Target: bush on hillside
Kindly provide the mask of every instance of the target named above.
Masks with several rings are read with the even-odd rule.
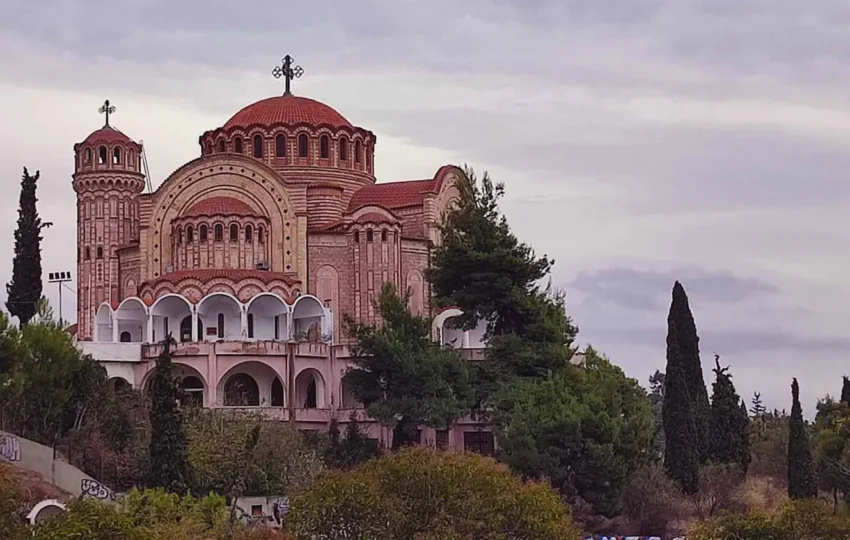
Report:
[[[812,500],[789,502],[777,514],[758,513],[749,515],[729,514],[695,524],[687,536],[688,540],[713,540],[729,538],[737,538],[749,540],[829,540],[850,538],[850,517],[833,515],[831,506],[822,501]]]

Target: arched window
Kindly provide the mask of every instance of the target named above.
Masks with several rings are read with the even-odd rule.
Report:
[[[355,243],[359,243],[360,242],[360,238],[359,231],[355,231],[354,234],[354,241]]]
[[[180,342],[191,342],[193,338],[191,325],[192,321],[192,316],[190,315],[183,318],[180,325]],[[197,320],[197,335],[199,339],[203,336],[203,323],[199,316]]]
[[[368,242],[372,242],[373,240],[373,231],[370,229],[366,231],[366,241]]]
[[[302,133],[298,138],[299,156],[300,157],[304,158],[308,157],[308,139],[307,135]]]
[[[248,338],[253,338],[254,336],[254,314],[252,313],[248,313],[247,318],[247,326]]]
[[[224,389],[225,394],[224,401],[224,406],[259,406],[259,390],[256,381],[249,375],[242,373],[238,373],[229,378],[226,383]]]
[[[216,224],[214,227],[214,240],[217,241],[222,241],[223,239],[223,226],[220,224]]]
[[[387,240],[387,232],[385,229],[383,232],[382,230],[381,238],[382,242],[386,242]]]
[[[106,164],[107,162],[107,150],[105,146],[102,146],[98,148],[98,164]]]
[[[346,138],[342,138],[339,142],[339,159],[342,161],[348,161],[348,141]]]
[[[128,343],[132,340],[130,332],[126,331],[122,331],[120,335],[120,342],[124,343]]]
[[[320,139],[320,157],[323,159],[329,159],[329,137],[326,135],[322,135]]]
[[[230,225],[229,238],[231,242],[235,242],[238,241],[238,225],[234,223]]]
[[[217,317],[217,337],[221,339],[224,338],[225,332],[225,318],[223,313],[219,313]]]
[[[207,141],[204,146],[205,154],[206,155],[208,155],[212,153],[212,149],[213,147],[211,142]]]
[[[194,240],[194,230],[192,226],[191,225],[187,227],[186,234],[186,242],[191,244]]]
[[[253,137],[253,154],[255,158],[263,158],[263,137],[258,134]]]
[[[208,229],[206,225],[201,225],[199,229],[199,242],[203,242],[207,241],[208,233]]]
[[[218,152],[223,153],[225,152],[226,148],[226,144],[224,139],[220,139],[218,142]]]
[[[96,253],[96,257],[99,259],[102,259],[103,257],[103,248],[101,247],[97,247]]]
[[[304,408],[312,409],[317,407],[317,388],[315,376],[312,376],[307,386],[306,393],[306,400],[305,398]]]
[[[362,145],[360,141],[358,140],[355,144],[355,153],[354,157],[355,163],[360,163],[362,158],[361,156],[362,152]]]
[[[203,406],[203,395],[204,391],[202,381],[198,378],[194,376],[186,376],[180,383],[180,388],[184,394],[182,403],[185,405]]]
[[[284,134],[278,134],[275,139],[275,155],[277,158],[281,158],[285,157],[286,153],[286,138]]]
[[[284,407],[284,395],[282,383],[278,377],[275,377],[271,387],[271,406],[276,407]]]
[[[245,226],[245,239],[246,243],[252,243],[253,241],[253,232],[252,227],[250,224]]]
[[[262,244],[264,241],[265,235],[265,231],[264,227],[260,226],[259,228],[258,226],[258,235],[257,233],[258,239],[258,243]]]
[[[85,247],[84,251],[85,255],[84,257],[86,261],[90,259],[90,249],[89,247]]]
[[[133,149],[129,149],[128,152],[127,163],[131,168],[135,167],[135,154]]]
[[[177,231],[176,232],[176,241],[178,245],[181,245],[182,243],[182,228],[178,227]]]
[[[92,155],[91,150],[92,149],[86,148],[84,152],[84,162],[86,163],[90,163],[92,158]]]
[[[235,153],[239,153],[239,154],[243,153],[243,147],[242,138],[237,136],[234,140],[234,149]]]
[[[366,162],[367,170],[370,170],[372,165],[372,150],[370,145],[367,145],[365,149],[366,151]]]

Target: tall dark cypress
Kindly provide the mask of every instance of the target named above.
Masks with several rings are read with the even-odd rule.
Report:
[[[676,340],[681,357],[682,367],[684,371],[689,393],[693,406],[695,429],[695,443],[701,463],[707,462],[709,454],[708,435],[711,411],[699,354],[699,340],[695,323],[689,305],[688,298],[684,289],[680,282],[676,281],[673,288],[671,305],[668,317],[668,342],[671,337]]]
[[[148,486],[162,488],[173,493],[185,494],[191,485],[187,451],[187,443],[182,427],[182,417],[179,405],[180,392],[176,380],[173,375],[170,349],[173,339],[169,334],[162,343],[164,349],[157,359],[151,382],[151,402],[150,419],[152,431],[149,449],[150,463]]]
[[[751,423],[746,404],[742,399],[738,419],[740,425],[740,432],[743,437],[739,464],[744,474],[748,473],[748,468],[752,460],[752,453],[750,434],[751,436]]]
[[[665,437],[664,467],[670,477],[677,481],[685,493],[692,494],[698,490],[699,454],[696,443],[694,406],[688,391],[687,375],[682,365],[682,360],[676,337],[676,321],[670,321],[667,342],[667,362],[662,415]]]
[[[27,324],[36,314],[38,302],[42,297],[41,230],[52,225],[48,222],[42,222],[37,211],[36,185],[40,175],[39,170],[31,177],[26,167],[24,167],[22,176],[17,225],[14,235],[15,239],[12,281],[7,284],[7,297],[6,306],[10,314],[18,318],[22,326]]]
[[[788,465],[788,494],[791,499],[808,499],[817,497],[817,486],[811,449],[799,399],[799,386],[795,377],[792,383],[792,407],[789,422]]]
[[[742,402],[736,391],[727,367],[720,367],[719,356],[715,355],[716,366],[714,370],[715,378],[711,403],[711,412],[709,428],[709,461],[716,463],[725,463],[739,465],[745,473],[749,463],[749,418],[745,407],[742,415],[741,406]]]
[[[846,405],[850,405],[850,380],[847,376],[843,376],[843,382],[840,401]]]

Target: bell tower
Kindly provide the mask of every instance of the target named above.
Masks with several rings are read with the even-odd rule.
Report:
[[[116,109],[107,99],[98,112],[105,115],[105,126],[90,134],[83,142],[74,145],[75,171],[73,175],[73,186],[77,196],[77,299],[78,340],[93,340],[96,311],[103,302],[116,303],[121,300],[118,250],[139,241],[139,196],[144,189],[145,181],[141,168],[141,146],[110,125],[110,116]]]

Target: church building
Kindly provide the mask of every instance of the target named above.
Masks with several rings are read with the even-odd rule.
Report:
[[[347,314],[363,322],[377,323],[374,301],[386,281],[409,293],[412,312],[434,318],[433,339],[462,350],[471,362],[482,357],[483,328],[467,332],[446,328],[446,321],[460,312],[451,309],[435,314],[424,272],[429,263],[429,244],[439,242],[439,222],[458,195],[456,183],[462,172],[451,164],[437,168],[433,178],[400,182],[377,182],[375,177],[376,135],[355,125],[329,105],[290,92],[290,81],[301,73],[288,56],[273,73],[286,79],[286,92],[245,106],[220,126],[199,135],[200,156],[175,170],[156,190],[147,189],[142,145],[110,124],[114,106],[104,103],[105,125],[74,146],[75,168],[72,185],[77,195],[78,268],[77,340],[84,352],[103,362],[114,382],[145,389],[165,336],[171,334],[177,342],[172,356],[183,390],[204,407],[256,411],[272,419],[293,422],[302,430],[326,430],[333,417],[343,425],[356,420],[370,436],[389,446],[392,432],[371,420],[342,381],[352,363],[342,317]],[[487,427],[467,418],[448,430],[421,429],[421,443],[428,446],[462,448],[487,454],[493,451],[493,438]]]

